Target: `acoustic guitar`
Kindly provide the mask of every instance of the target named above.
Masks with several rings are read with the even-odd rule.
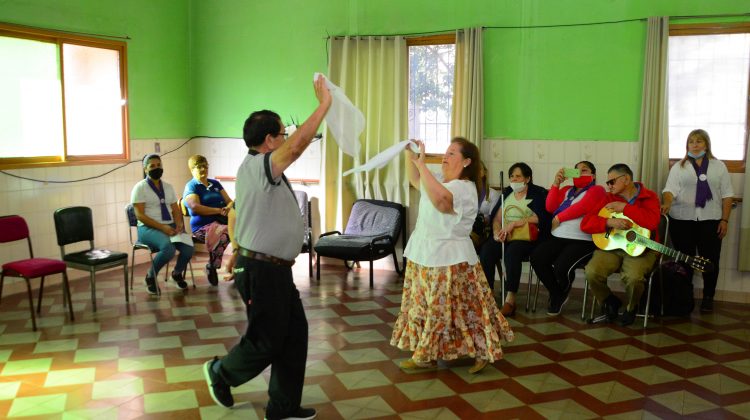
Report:
[[[606,250],[623,249],[628,255],[635,256],[640,256],[647,248],[654,250],[674,259],[679,262],[683,262],[691,266],[692,268],[701,272],[712,271],[714,267],[712,262],[704,257],[698,256],[690,256],[671,248],[650,239],[650,230],[639,226],[622,213],[612,212],[606,208],[602,208],[598,215],[605,218],[619,218],[629,220],[633,225],[630,229],[626,230],[610,229],[603,233],[592,234],[592,238],[595,244],[599,249]]]

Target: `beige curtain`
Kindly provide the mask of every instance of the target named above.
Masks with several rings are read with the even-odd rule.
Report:
[[[456,57],[453,99],[451,121],[451,137],[462,136],[473,142],[481,149],[481,142],[483,138],[483,117],[484,113],[483,90],[482,27],[456,30]]]
[[[398,142],[408,138],[408,114],[407,110],[408,80],[408,53],[404,37],[391,37],[351,37],[335,38],[330,40],[329,76],[331,81],[342,88],[353,104],[363,112],[366,122],[365,129],[360,138],[362,145],[360,156],[353,158],[343,154],[332,139],[325,140],[323,156],[323,183],[325,190],[324,222],[326,230],[339,229],[347,219],[353,202],[359,198],[381,199],[408,205],[408,180],[403,153],[397,160],[378,170],[353,174],[343,178],[340,174],[351,168],[367,162],[370,158]]]
[[[669,169],[668,128],[668,103],[667,56],[669,25],[669,17],[649,17],[648,21],[642,102],[639,137],[641,162],[638,177],[648,188],[659,192],[665,185]]]
[[[738,271],[750,271],[750,258],[747,257],[750,255],[750,202],[745,202],[744,199],[750,197],[750,168],[747,167],[747,163],[750,162],[750,147],[747,147],[745,162],[746,168],[744,178],[743,195],[743,201],[739,206],[741,210],[740,213],[739,247],[737,267]]]

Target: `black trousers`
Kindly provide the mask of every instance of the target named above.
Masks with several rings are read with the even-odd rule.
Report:
[[[680,220],[670,217],[669,232],[670,237],[675,249],[690,256],[699,255],[708,259],[714,264],[714,270],[703,273],[703,296],[713,298],[716,288],[718,275],[722,241],[718,236],[717,232],[719,220],[694,221],[690,220]],[[689,278],[692,282],[693,273],[693,269],[688,266],[689,274]]]
[[[248,323],[246,332],[239,342],[221,361],[220,375],[231,386],[236,387],[257,376],[270,364],[271,370],[268,394],[270,398],[266,410],[267,417],[283,417],[295,411],[300,407],[307,356],[308,338],[308,326],[298,291],[294,285],[291,267],[282,266],[246,258],[240,255],[237,259],[235,271],[235,285],[246,306]]]
[[[524,241],[512,241],[505,244],[505,258],[503,262],[505,267],[506,278],[505,287],[506,292],[518,293],[522,271],[522,263],[530,254],[536,245],[536,242]],[[496,242],[493,238],[489,238],[482,246],[479,253],[480,262],[484,271],[491,289],[494,289],[495,271],[495,265],[502,257],[502,243]]]
[[[530,261],[534,272],[547,289],[551,297],[563,298],[569,289],[574,277],[568,277],[569,270],[580,258],[594,251],[596,247],[592,241],[552,237],[546,241],[539,244],[531,254]]]

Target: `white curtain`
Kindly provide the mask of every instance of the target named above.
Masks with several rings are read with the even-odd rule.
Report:
[[[352,158],[343,154],[334,141],[326,140],[323,155],[323,183],[325,190],[324,222],[326,230],[332,230],[343,225],[355,200],[361,198],[381,199],[408,205],[408,178],[403,154],[396,160],[381,169],[349,175],[344,178],[340,175],[345,171],[366,162],[372,157],[408,136],[408,54],[405,38],[398,36],[384,37],[348,37],[334,38],[330,40],[329,77],[332,82],[341,87],[353,104],[361,110],[365,117],[365,131],[360,135],[361,147],[360,156]]]
[[[451,137],[461,136],[476,144],[481,149],[481,142],[483,138],[483,116],[484,112],[483,91],[483,64],[482,41],[482,27],[456,30],[456,56],[453,99],[451,121]]]
[[[641,159],[638,180],[652,190],[659,191],[664,187],[669,170],[668,107],[667,51],[668,47],[669,23],[669,17],[649,17],[648,21],[642,101],[639,136]]]
[[[750,202],[745,202],[744,199],[750,197],[750,168],[747,167],[747,164],[750,160],[750,146],[746,151],[746,156],[745,161],[746,167],[744,176],[743,197],[743,201],[740,205],[740,220],[739,241],[738,264],[737,262],[738,271],[750,271],[750,258],[747,257],[750,255]]]

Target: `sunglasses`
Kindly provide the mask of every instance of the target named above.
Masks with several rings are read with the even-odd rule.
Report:
[[[606,180],[606,185],[610,187],[614,186],[614,185],[618,179],[626,175],[623,174],[616,177],[607,181]]]

